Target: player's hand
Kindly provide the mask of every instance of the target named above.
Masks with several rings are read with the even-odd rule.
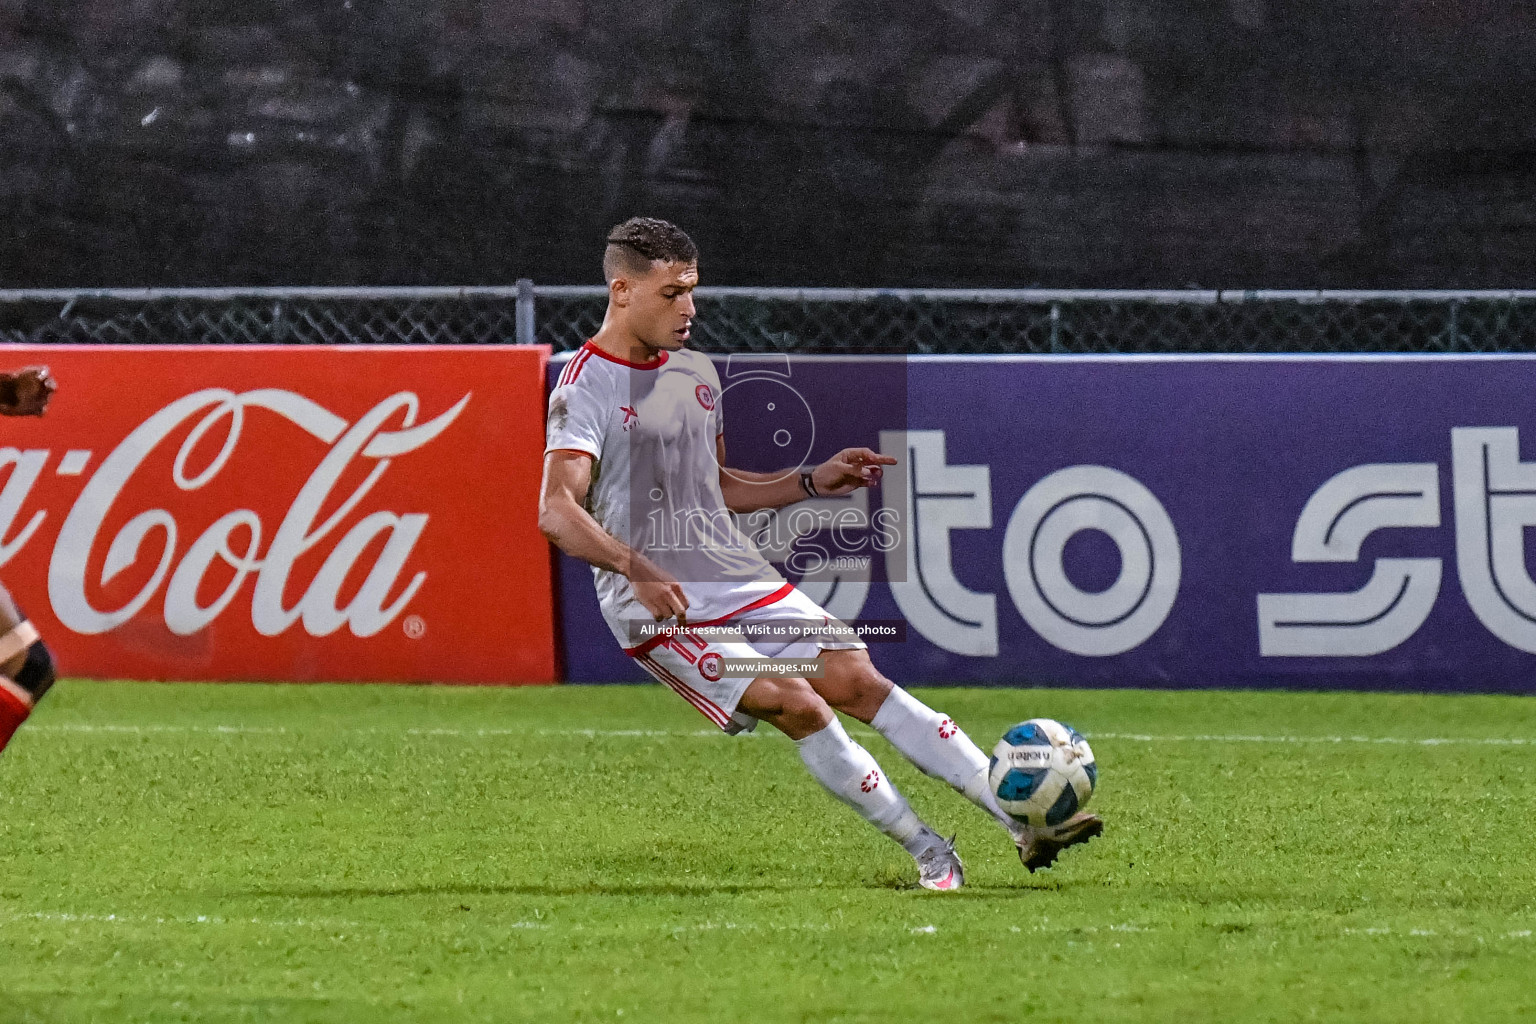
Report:
[[[818,494],[825,496],[841,496],[849,494],[858,488],[874,486],[880,482],[883,472],[883,466],[896,464],[897,460],[893,457],[863,447],[845,449],[817,467],[812,474],[812,479]]]
[[[658,621],[676,617],[681,625],[686,625],[686,614],[690,604],[679,582],[648,559],[642,558],[629,576],[637,599]]]
[[[0,374],[0,415],[13,416],[42,416],[57,385],[46,366],[30,366],[10,374]]]

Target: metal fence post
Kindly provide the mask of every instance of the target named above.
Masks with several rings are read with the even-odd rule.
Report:
[[[531,279],[521,278],[516,281],[517,292],[515,314],[515,340],[518,345],[530,345],[535,343],[536,337],[534,285]]]
[[[1050,352],[1059,353],[1063,351],[1060,341],[1060,307],[1058,303],[1052,302],[1050,309]]]

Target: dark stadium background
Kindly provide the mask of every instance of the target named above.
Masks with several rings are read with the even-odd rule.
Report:
[[[1515,0],[1288,0],[952,0],[948,2],[679,0],[644,5],[604,0],[301,0],[224,4],[191,0],[5,0],[0,9],[0,280],[10,287],[107,285],[444,284],[593,281],[595,240],[608,225],[640,211],[678,219],[701,241],[709,283],[1107,287],[1505,287],[1530,283],[1536,261],[1536,9]]]
[[[1536,2],[1507,0],[0,0],[0,382],[58,380],[47,416],[0,421],[0,577],[55,653],[60,679],[43,701],[0,693],[0,1024],[506,1024],[510,1022],[1204,1024],[1536,1020],[1536,294]],[[876,645],[873,663],[986,751],[1028,718],[1066,722],[1092,743],[1103,834],[1037,875],[991,816],[909,761],[913,732],[844,723],[880,768],[849,758],[843,794],[899,791],[964,856],[964,891],[923,893],[914,859],[823,792],[798,747],[771,725],[731,738],[666,685],[573,685],[644,677],[603,622],[588,567],[551,551],[537,525],[548,393],[608,314],[600,261],[607,229],[636,214],[673,219],[700,243],[703,279],[689,347],[715,360],[720,389],[678,388],[681,405],[725,410],[732,464],[767,471],[869,444],[895,459],[876,492],[814,504],[839,527],[801,538],[843,561],[815,598],[846,622],[901,627],[907,640]],[[900,509],[907,542],[886,552],[841,513]],[[806,402],[790,446],[769,382]]]

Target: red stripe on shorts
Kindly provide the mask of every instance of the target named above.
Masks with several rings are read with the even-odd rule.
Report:
[[[662,664],[650,658],[641,658],[641,663],[655,674],[658,678],[691,704],[703,714],[723,729],[731,718],[720,707],[689,686]]]
[[[664,666],[650,657],[641,657],[637,658],[643,665],[719,727],[724,729],[730,721],[730,716],[717,705],[690,687]]]

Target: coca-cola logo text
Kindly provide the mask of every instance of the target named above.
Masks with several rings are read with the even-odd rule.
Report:
[[[170,632],[185,636],[204,629],[228,609],[250,576],[256,577],[250,605],[251,624],[262,635],[275,637],[299,622],[310,636],[327,636],[346,626],[358,638],[375,635],[400,615],[425,582],[426,572],[417,571],[400,587],[410,555],[430,520],[426,512],[375,510],[340,531],[389,468],[392,459],[420,449],[442,434],[464,410],[472,394],[419,425],[420,400],[407,390],[389,396],[351,423],[298,392],[269,388],[240,392],[208,387],[163,406],[124,437],[92,473],[61,526],[48,568],[47,587],[54,614],[69,629],[85,635],[108,632],[137,616],[163,590],[163,619]],[[189,541],[172,509],[157,507],[139,511],[108,536],[106,526],[126,488],[165,441],[191,423],[169,472],[178,491],[199,491],[219,477],[242,442],[249,419],[274,413],[329,447],[274,527],[251,508],[233,508]],[[11,469],[0,497],[0,566],[16,556],[41,525],[48,512],[37,510],[10,540],[5,539],[51,454],[48,449],[0,449],[0,470]],[[88,595],[88,566],[101,543],[107,545],[98,584],[104,587],[131,567],[155,565],[147,579],[128,600],[107,608]],[[297,559],[329,542],[323,563],[292,604],[284,604]],[[217,562],[233,575],[212,601],[199,598],[205,578]],[[365,477],[337,504],[331,496],[354,464],[367,468]],[[59,463],[60,476],[82,473],[90,453],[71,451]],[[360,587],[342,604],[343,584],[355,568],[367,570]],[[371,565],[358,565],[365,553],[373,553]]]

